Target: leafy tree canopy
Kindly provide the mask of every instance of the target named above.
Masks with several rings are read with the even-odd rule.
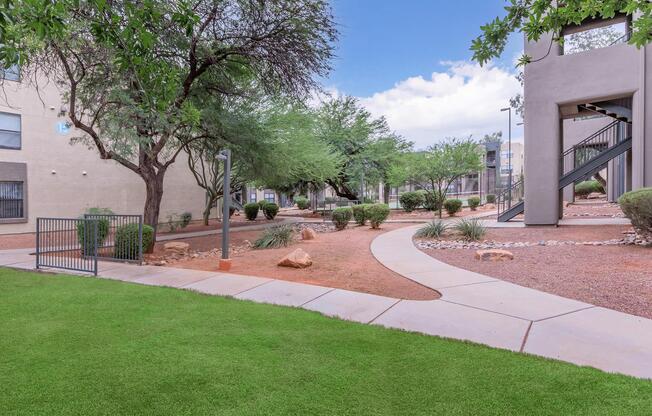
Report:
[[[480,27],[483,33],[472,42],[473,59],[481,64],[485,64],[492,59],[500,56],[503,52],[510,34],[514,32],[523,32],[528,41],[538,41],[544,33],[552,33],[555,38],[559,38],[564,27],[571,25],[578,25],[589,19],[601,18],[606,19],[615,17],[619,13],[637,17],[633,22],[629,43],[638,47],[647,45],[652,39],[652,4],[647,0],[567,0],[563,1],[543,0],[510,0],[510,5],[505,7],[506,15],[502,17],[497,17],[487,24]],[[525,55],[520,60],[520,64],[528,64],[533,58]]]

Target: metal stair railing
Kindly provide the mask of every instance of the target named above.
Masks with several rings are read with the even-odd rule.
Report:
[[[499,217],[505,212],[512,208],[512,206],[523,200],[524,196],[524,178],[522,178],[514,183],[509,187],[503,190],[497,195],[496,202]]]

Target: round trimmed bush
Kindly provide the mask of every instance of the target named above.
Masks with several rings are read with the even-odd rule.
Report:
[[[419,192],[406,192],[401,194],[399,198],[400,203],[403,209],[407,212],[411,212],[420,206],[424,204],[425,200],[423,193]]]
[[[487,194],[486,197],[486,202],[490,204],[495,204],[496,200],[496,195],[494,194]]]
[[[246,218],[250,221],[254,221],[257,217],[260,207],[258,203],[249,203],[245,204],[243,208],[244,208]]]
[[[459,199],[447,199],[444,203],[444,207],[446,211],[450,216],[454,216],[457,212],[461,211],[462,207],[462,201]]]
[[[378,229],[383,222],[387,219],[390,213],[390,209],[388,205],[378,203],[380,204],[372,204],[368,205],[365,209],[365,216],[369,221],[372,229]]]
[[[426,210],[431,211],[438,211],[441,205],[441,201],[437,193],[430,191],[426,191],[424,195],[424,201],[423,206]]]
[[[299,209],[304,210],[309,208],[310,204],[309,200],[307,197],[303,196],[299,196],[294,198],[294,201]]]
[[[115,234],[114,257],[118,259],[134,260],[138,260],[139,250],[138,243],[139,225],[136,223],[132,223],[117,228]],[[150,225],[143,224],[142,229],[142,252],[145,253],[151,252],[153,247],[154,235],[154,230]]]
[[[257,202],[257,203],[261,211],[264,210],[265,205],[269,203],[264,199]]]
[[[652,239],[652,188],[648,187],[625,193],[620,197],[618,201],[625,216],[631,220],[633,226],[640,235],[649,240]]]
[[[468,201],[468,205],[472,211],[475,211],[480,204],[480,198],[478,197],[469,197],[467,203]]]
[[[342,230],[346,228],[353,215],[353,210],[349,207],[338,207],[333,210],[332,215],[332,219],[335,226],[337,230]]]
[[[591,180],[587,181],[583,181],[575,185],[575,195],[581,198],[585,198],[592,193],[604,193],[604,189],[602,185],[596,180]]]
[[[368,205],[369,204],[357,204],[359,205],[354,205],[352,208],[353,217],[355,222],[359,225],[365,225],[365,224],[367,220],[365,210]]]
[[[97,221],[97,247],[101,247],[109,233],[110,225],[110,220],[100,215],[110,215],[114,214],[112,210],[108,208],[100,208],[94,207],[86,210],[86,214],[100,216],[95,218]],[[81,254],[92,253],[93,249],[93,237],[90,233],[94,233],[94,229],[90,226],[87,231],[85,226],[86,222],[80,221],[77,225],[77,236],[81,249]]]
[[[269,220],[273,220],[277,214],[279,210],[279,206],[275,203],[266,203],[263,208],[263,212],[265,216],[265,218]]]

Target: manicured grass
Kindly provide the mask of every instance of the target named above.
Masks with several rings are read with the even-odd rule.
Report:
[[[649,414],[652,407],[652,382],[645,381],[475,345],[330,319],[311,312],[207,296],[179,290],[142,286],[92,278],[46,275],[0,269],[0,415],[20,414],[61,415],[79,414],[134,415],[139,414],[200,415],[209,414],[232,415],[270,414],[293,415],[412,415],[416,414],[475,415],[562,415]]]

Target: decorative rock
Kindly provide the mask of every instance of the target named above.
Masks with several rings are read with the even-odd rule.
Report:
[[[276,265],[284,267],[301,268],[306,268],[312,265],[312,260],[306,252],[299,248],[295,250],[280,260]]]
[[[496,261],[513,260],[514,256],[511,252],[505,250],[495,249],[490,249],[488,250],[477,250],[475,255],[476,259],[484,261]]]
[[[313,240],[317,238],[317,233],[311,228],[303,228],[301,231],[301,238],[304,240]]]
[[[190,249],[190,244],[183,242],[169,242],[164,244],[164,249],[166,254],[170,254],[187,255]]]

